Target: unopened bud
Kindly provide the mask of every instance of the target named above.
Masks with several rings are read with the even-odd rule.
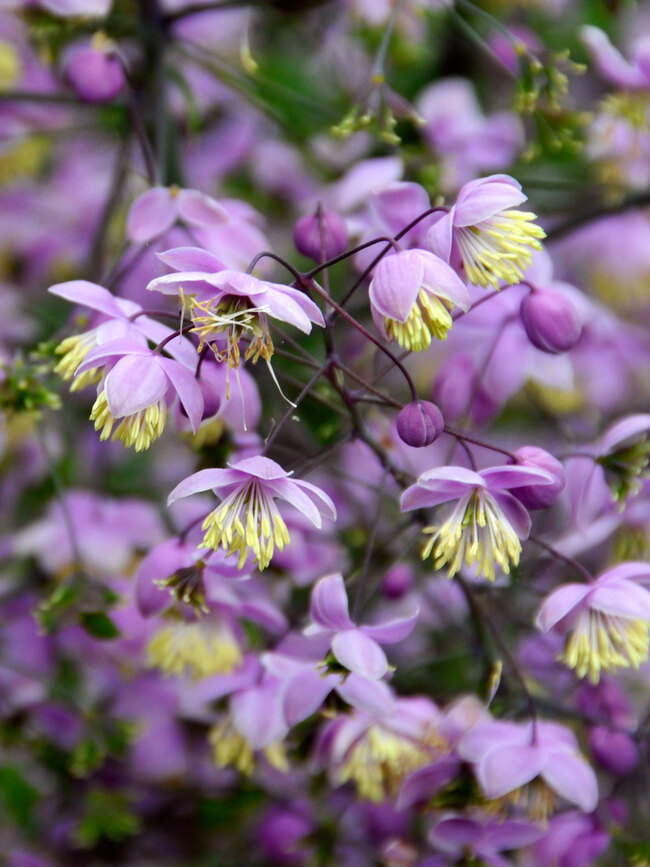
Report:
[[[65,76],[83,101],[90,102],[104,102],[112,99],[122,90],[125,84],[125,77],[123,68],[117,56],[113,53],[109,42],[100,44],[95,40],[92,44],[73,48],[68,56],[65,68]]]
[[[385,596],[391,599],[399,599],[412,589],[414,582],[414,574],[412,568],[408,565],[404,563],[399,563],[394,566],[387,572],[382,585],[382,590]]]
[[[323,211],[320,215],[314,214],[305,215],[296,222],[293,234],[295,246],[299,252],[319,263],[335,257],[344,252],[348,244],[348,234],[345,221],[338,213],[331,211]]]
[[[524,446],[516,451],[517,464],[526,467],[543,470],[551,475],[555,481],[549,484],[530,485],[514,488],[509,492],[518,499],[527,509],[532,510],[546,508],[552,505],[565,487],[565,476],[563,466],[556,458],[546,451],[540,448],[531,446]]]
[[[527,334],[532,344],[542,351],[553,354],[557,354],[569,351],[576,345],[581,335],[582,325],[579,313],[572,302],[562,294],[553,291],[536,289],[528,294],[521,303],[520,316]]]
[[[436,440],[442,432],[444,427],[444,418],[436,405],[427,401],[416,401],[404,407],[400,412],[397,418],[397,431],[400,438],[407,445],[417,448],[428,446]]]

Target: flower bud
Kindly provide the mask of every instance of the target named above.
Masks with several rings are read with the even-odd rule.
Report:
[[[335,257],[345,251],[348,243],[348,234],[345,221],[338,213],[330,211],[323,211],[321,215],[311,214],[302,217],[295,223],[293,235],[295,246],[300,253],[312,259],[318,263]]]
[[[545,450],[531,446],[525,446],[516,451],[517,464],[522,466],[541,469],[553,476],[555,480],[554,483],[525,486],[514,488],[510,491],[527,509],[532,510],[546,508],[553,504],[565,486],[565,478],[563,466],[558,460]]]
[[[638,749],[632,737],[625,732],[613,730],[601,725],[592,728],[589,733],[589,744],[594,757],[603,768],[614,775],[623,776],[630,774],[639,763],[639,754]]]
[[[580,338],[582,327],[579,313],[572,302],[562,294],[553,291],[536,289],[528,294],[521,303],[520,316],[528,337],[533,345],[544,352],[555,354],[566,352],[572,349]]]
[[[444,427],[444,418],[436,405],[427,401],[416,401],[404,407],[397,416],[397,432],[401,440],[406,444],[412,447],[418,448],[430,445],[440,436]]]
[[[90,102],[102,102],[110,100],[120,92],[125,84],[125,76],[121,63],[112,51],[111,43],[99,34],[97,38],[93,39],[92,43],[74,47],[69,54],[65,67],[65,75],[83,101]]]
[[[412,589],[414,582],[414,574],[412,568],[406,564],[398,563],[387,572],[382,585],[382,591],[387,598],[394,599],[399,599]]]

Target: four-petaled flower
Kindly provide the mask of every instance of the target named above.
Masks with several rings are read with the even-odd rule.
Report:
[[[168,287],[185,291],[193,296],[190,305],[190,315],[202,349],[206,342],[210,344],[219,360],[227,360],[229,368],[238,367],[240,360],[239,341],[245,339],[249,340],[244,359],[252,359],[254,364],[261,356],[268,364],[273,354],[274,348],[269,330],[268,317],[289,323],[305,333],[310,333],[313,322],[324,327],[324,319],[318,306],[303,292],[288,286],[261,280],[252,275],[228,269],[213,255],[197,248],[178,248],[159,255],[160,259],[178,272],[153,279],[146,288],[165,292]],[[214,341],[226,340],[225,351]]]
[[[356,626],[349,616],[347,595],[342,576],[337,573],[320,578],[312,589],[310,611],[312,622],[305,630],[305,634],[326,636],[329,640],[332,654],[339,663],[349,670],[369,679],[376,680],[384,676],[388,669],[388,662],[380,645],[399,642],[408,636],[417,622],[418,610],[407,616],[375,625]]]
[[[400,252],[382,259],[375,270],[369,291],[372,314],[378,329],[389,338],[395,338],[403,348],[417,352],[427,349],[430,345],[433,337],[444,340],[452,324],[450,310],[456,306],[465,311],[470,307],[469,291],[451,267],[436,255],[424,250],[409,250]]]
[[[637,667],[648,658],[650,643],[650,592],[635,582],[650,579],[650,564],[639,562],[627,562],[607,570],[591,582],[582,584],[572,583],[557,588],[544,601],[537,616],[536,625],[545,632],[556,626],[568,632],[564,651],[560,658],[565,664],[574,669],[580,678],[587,676],[594,684],[599,681],[601,671],[609,672],[620,667]]]
[[[533,222],[536,218],[535,213],[519,211],[515,208],[527,199],[518,182],[508,175],[493,175],[469,182],[461,188],[454,206],[432,226],[427,235],[427,242],[432,251],[456,267],[462,266],[467,279],[472,283],[486,288],[491,285],[498,290],[500,278],[510,284],[517,284],[532,261],[532,251],[542,249],[540,241],[546,233]]]
[[[316,486],[303,480],[293,479],[274,460],[261,456],[254,456],[229,465],[227,469],[208,469],[199,471],[182,481],[169,495],[168,504],[195,493],[212,489],[222,500],[221,504],[207,516],[203,524],[205,535],[200,547],[217,549],[221,546],[229,555],[237,553],[239,568],[243,568],[251,551],[259,570],[269,565],[276,547],[281,551],[289,541],[289,533],[275,502],[276,497],[285,500],[305,515],[313,525],[320,528],[323,514],[332,520],[336,520],[336,510],[330,498]]]
[[[598,788],[595,773],[580,753],[575,736],[568,728],[551,722],[537,720],[523,724],[507,721],[497,721],[478,723],[464,735],[458,747],[459,756],[474,765],[476,777],[486,797],[493,800],[509,795],[517,802],[527,795],[527,811],[533,819],[545,819],[553,806],[553,792],[586,812],[594,811],[598,801]],[[535,787],[529,786],[535,780]]]
[[[520,539],[526,539],[530,530],[531,520],[526,508],[507,489],[536,484],[551,484],[554,480],[550,474],[537,468],[518,466],[503,466],[491,467],[479,472],[455,466],[434,468],[422,474],[415,484],[404,492],[401,499],[402,511],[435,506],[451,500],[459,500],[451,513],[439,528],[425,528],[425,532],[432,534],[423,551],[422,559],[432,554],[436,570],[447,564],[450,578],[459,571],[464,560],[468,566],[477,564],[478,574],[482,574],[490,580],[495,580],[495,562],[508,574],[511,564],[517,566],[521,550]]]

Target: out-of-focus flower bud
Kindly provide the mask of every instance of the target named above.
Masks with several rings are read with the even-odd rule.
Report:
[[[416,401],[405,406],[397,416],[397,431],[400,438],[407,445],[417,448],[428,446],[436,440],[442,432],[444,427],[444,419],[438,407],[430,401]]]
[[[553,504],[565,486],[565,476],[562,464],[548,452],[540,448],[531,446],[524,446],[515,452],[518,464],[523,466],[540,469],[545,471],[554,477],[555,482],[550,484],[525,486],[517,488],[513,488],[511,492],[527,509],[532,510],[546,508]]]
[[[65,76],[81,98],[87,102],[105,102],[116,96],[125,86],[125,74],[120,61],[114,52],[114,45],[101,33],[95,36],[91,42],[72,48],[65,63]]]
[[[547,353],[557,354],[569,351],[575,346],[581,335],[582,325],[578,311],[568,298],[557,292],[536,289],[528,294],[521,303],[520,316],[528,337],[534,346]]]
[[[639,754],[638,749],[632,737],[624,732],[611,730],[605,726],[595,726],[589,732],[589,744],[594,757],[603,768],[614,775],[625,776],[632,772],[639,762]]]
[[[382,585],[382,590],[385,596],[391,599],[396,599],[400,598],[412,588],[414,583],[414,574],[412,568],[406,564],[401,563],[396,565],[387,572]]]
[[[320,217],[316,214],[311,214],[301,217],[295,224],[293,234],[295,246],[300,253],[319,263],[335,257],[344,252],[348,244],[348,233],[345,221],[338,213],[331,211],[323,211]]]

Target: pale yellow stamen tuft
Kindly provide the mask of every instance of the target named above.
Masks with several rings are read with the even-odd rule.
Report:
[[[543,249],[540,242],[546,235],[545,231],[533,222],[537,218],[534,213],[510,210],[499,213],[475,226],[456,228],[457,245],[463,262],[468,280],[472,283],[486,288],[490,285],[497,289],[499,278],[510,284],[516,284],[522,278],[524,270],[531,264],[533,251]]]
[[[228,555],[239,553],[238,568],[242,569],[251,551],[260,571],[269,565],[276,547],[281,551],[290,540],[289,533],[273,499],[264,490],[260,483],[253,480],[246,487],[228,495],[219,506],[206,517],[202,529],[206,531],[201,547],[217,549],[221,546]]]
[[[241,662],[242,656],[240,648],[229,629],[222,624],[206,620],[199,623],[191,623],[179,622],[164,626],[156,632],[149,642],[147,648],[148,664],[172,675],[188,674],[194,679],[206,678],[213,675],[231,673]]]
[[[149,448],[152,443],[162,435],[165,426],[167,414],[167,408],[164,398],[144,409],[118,420],[112,415],[108,406],[105,390],[102,390],[98,395],[91,412],[90,420],[94,422],[95,430],[101,430],[100,440],[105,440],[112,435],[112,441],[118,439],[127,447],[134,446],[136,451],[141,451]]]
[[[251,775],[255,767],[255,758],[253,749],[243,736],[235,729],[230,719],[226,719],[212,727],[209,733],[209,741],[213,749],[214,762],[220,767],[233,766],[243,774]],[[280,742],[269,745],[261,750],[271,765],[283,772],[287,772],[289,767],[284,748]]]
[[[55,348],[55,354],[62,356],[54,368],[54,372],[58,374],[65,381],[72,379],[76,370],[83,361],[91,349],[97,345],[96,338],[96,329],[66,338]],[[101,368],[92,368],[75,378],[70,387],[70,391],[76,391],[100,381],[102,374]]]
[[[564,651],[558,659],[576,671],[576,675],[581,678],[587,676],[592,683],[598,683],[601,672],[610,672],[622,667],[632,667],[636,669],[648,659],[650,645],[649,624],[645,621],[608,614],[592,609],[581,612],[574,628],[567,637]]]
[[[431,535],[422,552],[422,560],[432,555],[436,570],[447,564],[449,577],[453,577],[460,569],[464,561],[468,566],[477,565],[477,573],[491,581],[495,581],[495,562],[508,575],[510,571],[510,566],[518,564],[521,551],[521,543],[515,531],[490,494],[483,490],[478,490],[461,499],[449,518],[437,529],[433,527],[425,528],[424,532]]]
[[[349,781],[354,782],[361,797],[377,803],[384,801],[388,797],[394,797],[406,776],[421,767],[431,762],[433,753],[423,745],[396,734],[378,725],[374,725],[353,745],[336,774],[337,783],[343,784]]]
[[[445,340],[453,322],[448,309],[443,300],[425,290],[421,289],[406,321],[402,323],[389,317],[384,320],[387,336],[396,339],[399,345],[409,351],[418,352],[428,349],[434,337],[440,340]]]

